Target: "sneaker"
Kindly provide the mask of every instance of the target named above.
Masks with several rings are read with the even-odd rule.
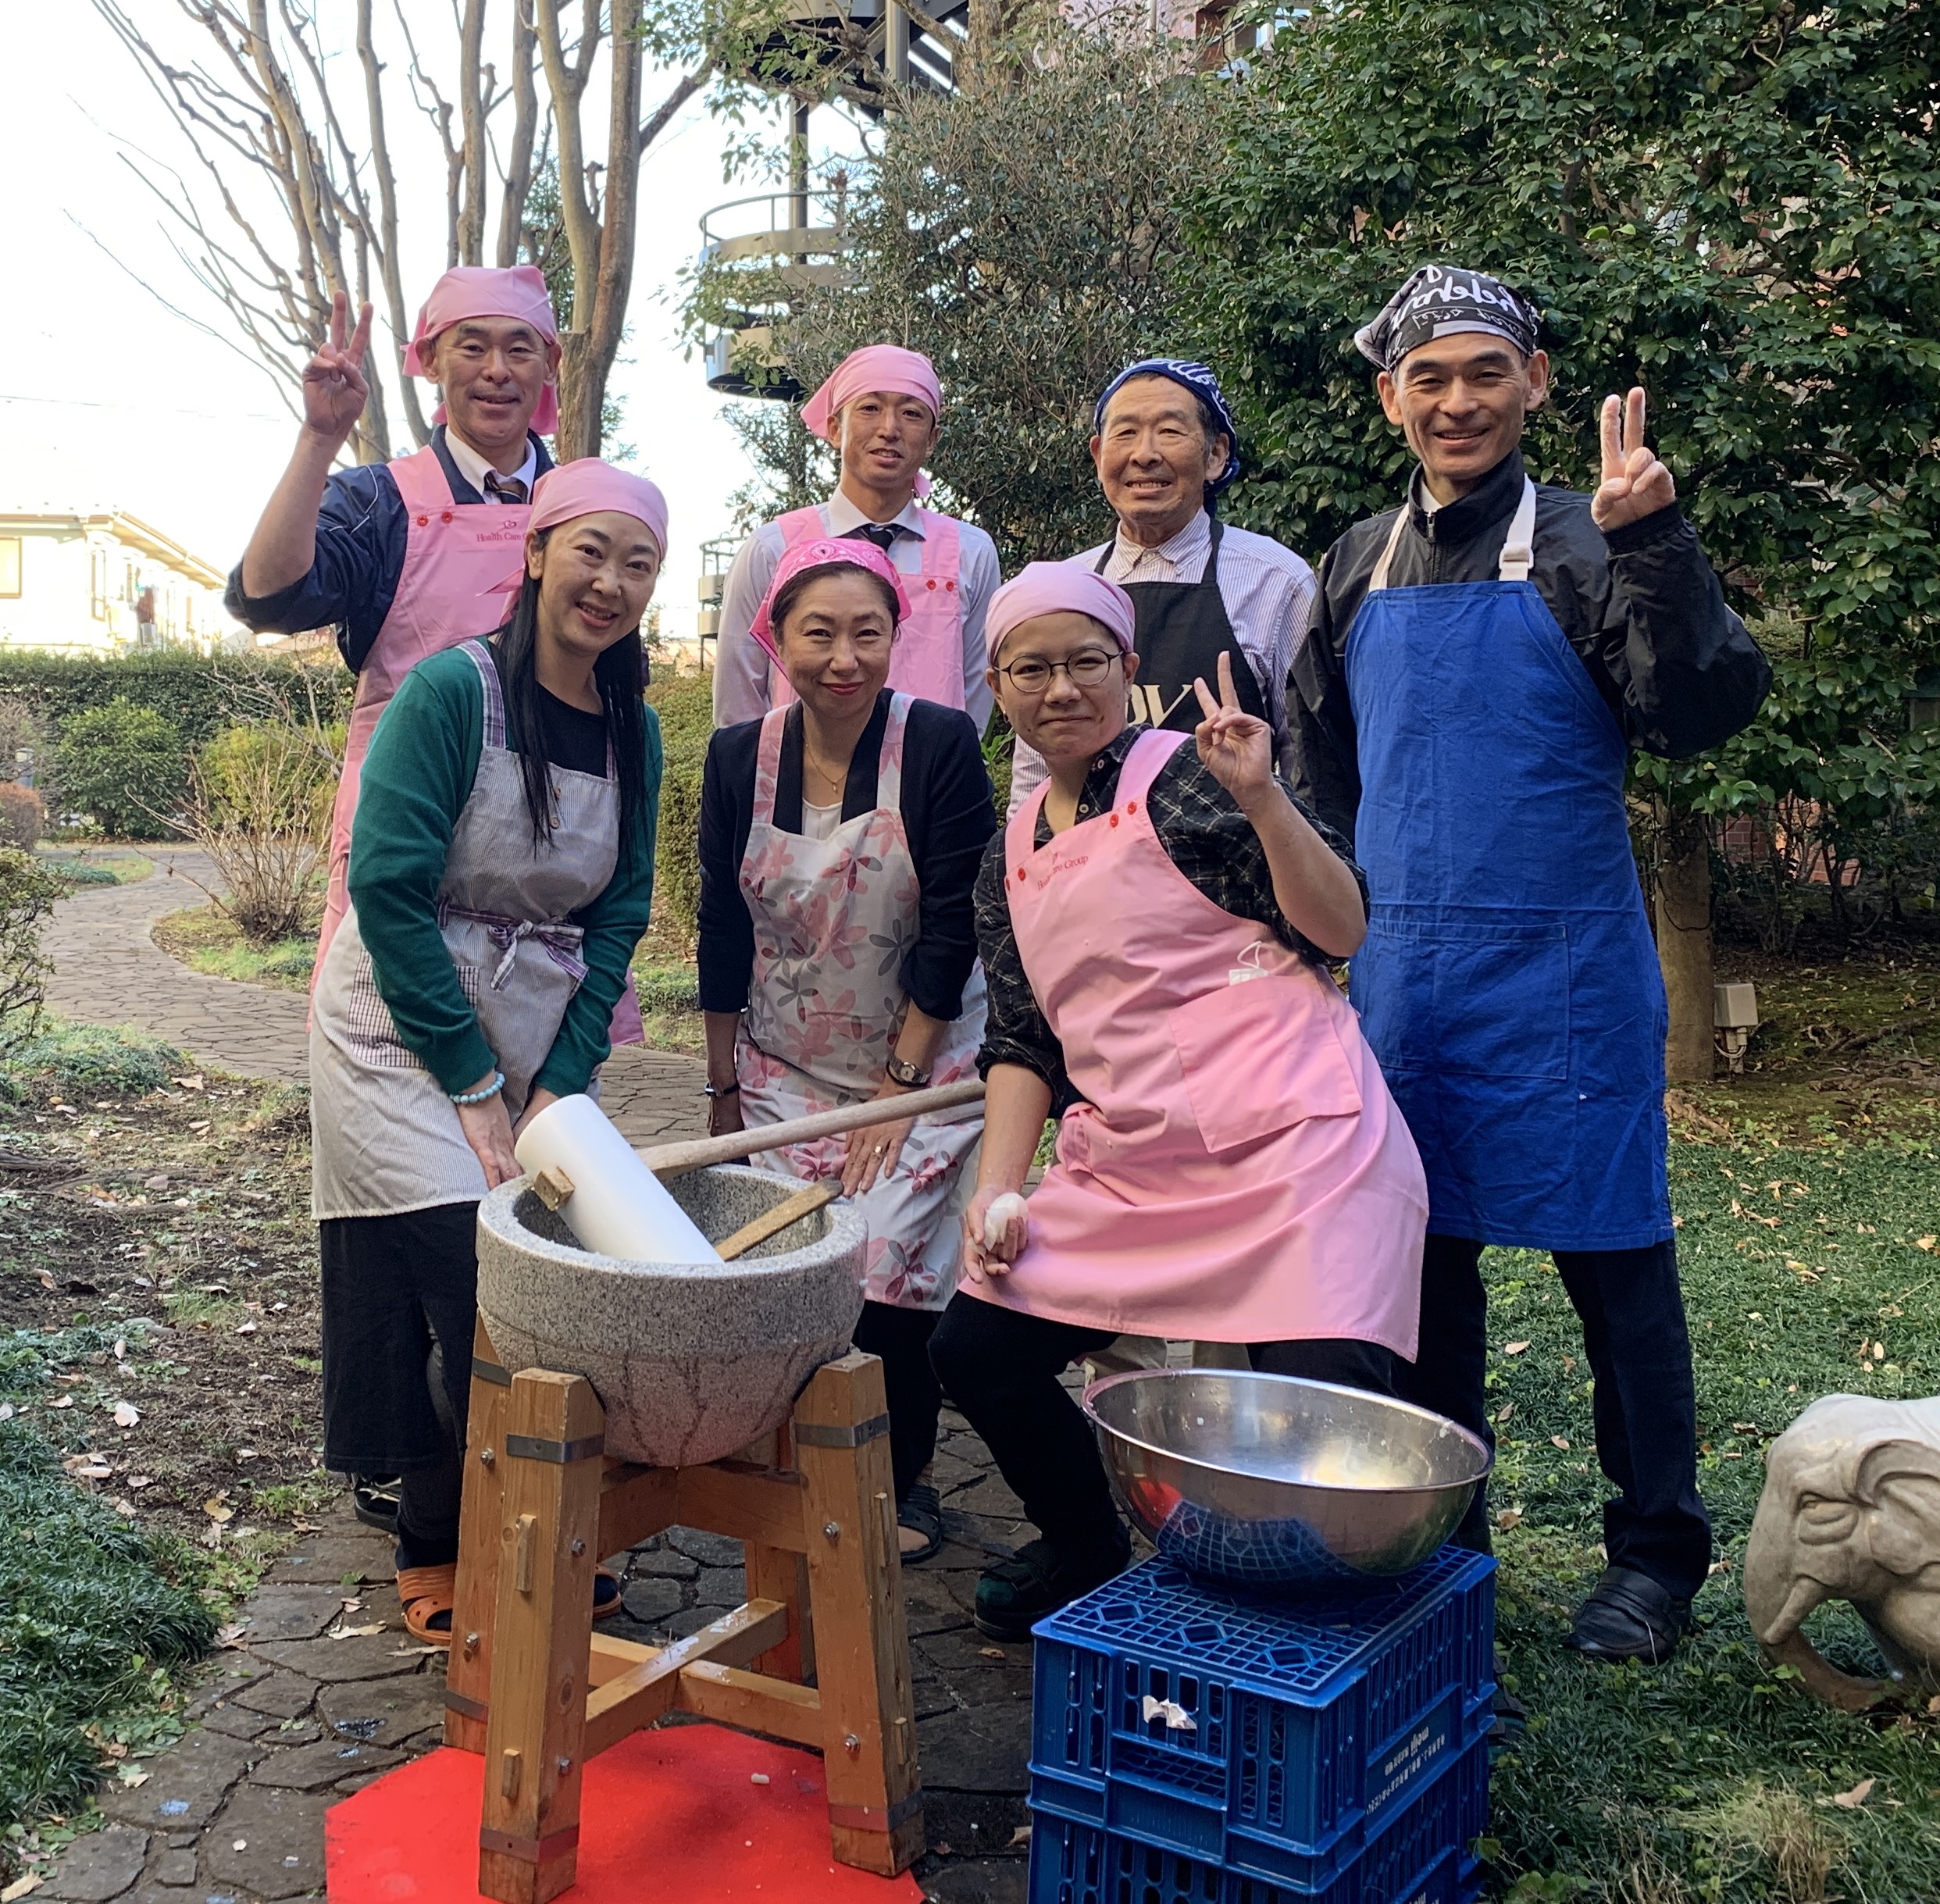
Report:
[[[1667,1662],[1690,1625],[1691,1601],[1676,1598],[1651,1577],[1632,1569],[1613,1566],[1607,1570],[1576,1613],[1564,1646],[1589,1658],[1604,1661],[1660,1664]]]
[[[1063,1557],[1043,1538],[1030,1542],[1010,1559],[986,1569],[979,1578],[973,1620],[979,1631],[994,1640],[1018,1642],[1029,1638],[1033,1624],[1112,1578],[1125,1569],[1130,1559],[1129,1542],[1121,1531],[1115,1546],[1105,1552]]]
[[[376,1476],[358,1474],[352,1477],[353,1510],[358,1521],[394,1538],[398,1533],[401,1481],[398,1474]]]

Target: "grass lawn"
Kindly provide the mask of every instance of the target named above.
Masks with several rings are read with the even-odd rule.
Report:
[[[218,977],[300,993],[307,990],[316,952],[315,936],[290,938],[263,948],[251,944],[227,915],[206,902],[164,915],[155,921],[150,935],[159,947],[194,970]]]
[[[44,845],[36,851],[48,869],[72,888],[134,883],[152,875],[155,864],[137,849],[127,847],[73,850]]]

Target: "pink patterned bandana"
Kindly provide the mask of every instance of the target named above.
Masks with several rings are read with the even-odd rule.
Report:
[[[783,555],[750,631],[772,657],[779,658],[772,619],[772,605],[784,585],[806,570],[828,567],[850,566],[864,569],[887,582],[894,591],[898,626],[910,615],[910,604],[901,579],[885,552],[864,538],[816,537],[794,544]]]

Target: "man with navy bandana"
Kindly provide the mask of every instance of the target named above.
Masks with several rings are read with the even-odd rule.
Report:
[[[1532,482],[1518,450],[1527,416],[1546,400],[1550,371],[1533,305],[1486,274],[1434,264],[1415,272],[1355,341],[1378,369],[1380,401],[1420,460],[1403,505],[1351,529],[1324,558],[1314,625],[1292,668],[1296,793],[1350,840],[1370,882],[1370,929],[1350,965],[1350,995],[1422,1156],[1430,1193],[1418,1360],[1399,1384],[1403,1396],[1493,1441],[1484,1401],[1489,1327],[1478,1260],[1486,1243],[1550,1251],[1584,1328],[1599,1462],[1619,1495],[1605,1507],[1606,1571],[1575,1616],[1568,1645],[1592,1658],[1661,1661],[1676,1646],[1710,1561],[1710,1524],[1696,1489],[1695,1397],[1666,1179],[1664,990],[1630,847],[1623,786],[1631,748],[1678,758],[1717,745],[1754,718],[1771,676],[1677,505],[1674,480],[1645,441],[1645,392],[1604,401],[1601,483],[1592,495]],[[1487,1547],[1486,1505],[1479,1496],[1457,1539]]]
[[[1193,685],[1195,676],[1215,684],[1220,654],[1228,654],[1242,708],[1271,726],[1282,772],[1290,765],[1287,672],[1310,618],[1315,589],[1312,569],[1300,556],[1267,537],[1225,526],[1216,515],[1217,499],[1242,469],[1235,422],[1211,369],[1189,360],[1151,358],[1131,364],[1110,383],[1096,403],[1091,452],[1103,492],[1118,521],[1114,538],[1075,558],[1128,589],[1136,608],[1139,679],[1132,690],[1133,720],[1189,732],[1201,718]],[[1038,755],[1020,744],[1013,765],[1012,805],[1029,794],[1044,776]]]

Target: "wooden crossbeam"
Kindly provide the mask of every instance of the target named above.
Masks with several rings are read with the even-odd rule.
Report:
[[[742,1665],[779,1642],[786,1632],[787,1608],[776,1602],[756,1600],[631,1666],[596,1689],[587,1700],[582,1755],[589,1759],[677,1708],[679,1680],[682,1667],[701,1660],[713,1660],[726,1665]]]

